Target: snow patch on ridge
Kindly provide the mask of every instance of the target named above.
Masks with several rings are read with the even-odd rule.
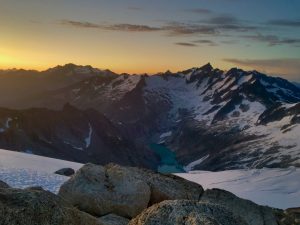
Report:
[[[9,117],[9,119],[8,117],[5,123],[3,128],[0,128],[0,133],[2,133],[6,131],[6,130],[10,128],[10,122],[14,120],[13,119]]]
[[[195,166],[199,165],[205,161],[209,156],[210,155],[207,155],[195,161],[190,163],[186,166],[184,168],[185,171],[188,172],[194,169]]]
[[[64,141],[65,144],[72,146],[72,148],[79,150],[81,150],[82,152],[83,148],[81,147],[79,147],[74,145],[67,141]]]
[[[90,147],[91,143],[92,136],[93,130],[91,125],[89,122],[89,131],[88,135],[85,139],[85,146],[86,148]]]
[[[163,138],[164,138],[168,137],[172,135],[172,131],[168,131],[170,132],[166,132],[160,135],[161,140]]]

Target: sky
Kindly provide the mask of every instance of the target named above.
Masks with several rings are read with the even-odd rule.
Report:
[[[209,62],[215,67],[226,70],[232,67],[239,67],[248,70],[256,69],[262,72],[300,82],[300,0],[142,0],[0,0],[0,69],[19,68],[43,70],[58,65],[69,63],[92,66],[117,72],[138,73],[150,73],[162,72],[167,70],[176,71],[200,66]]]

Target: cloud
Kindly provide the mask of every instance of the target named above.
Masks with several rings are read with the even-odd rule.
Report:
[[[146,25],[127,24],[114,24],[112,25],[103,26],[103,29],[115,31],[119,31],[136,32],[144,32],[159,31],[162,29],[158,27],[154,27]]]
[[[184,11],[189,12],[190,12],[198,14],[209,14],[213,13],[211,10],[203,8],[196,8],[192,9],[188,9]]]
[[[86,21],[60,20],[60,24],[67,26],[69,26],[86,29],[97,29],[107,31],[132,32],[160,32],[164,33],[168,36],[174,37],[175,36],[215,36],[229,36],[233,38],[241,38],[248,39],[253,41],[266,43],[270,46],[283,45],[291,45],[296,47],[300,47],[300,39],[296,38],[282,38],[275,35],[265,35],[258,33],[259,28],[245,21],[240,20],[232,15],[220,15],[218,16],[214,16],[210,18],[192,23],[191,22],[187,23],[173,22],[165,23],[159,26],[153,26],[142,24],[118,23],[113,24],[105,23],[94,23]],[[199,40],[198,44],[206,44],[210,46],[216,46],[217,44],[211,41]],[[241,32],[248,32],[244,35],[237,35]],[[206,10],[201,8],[197,11],[204,11]],[[257,34],[251,34],[254,30]],[[229,44],[235,44],[233,41]],[[226,42],[220,42],[224,44]]]
[[[252,40],[256,41],[261,42],[267,43],[269,46],[282,45],[282,44],[295,45],[300,44],[300,39],[294,38],[281,38],[275,35],[267,35],[258,34],[254,35],[245,35],[241,36],[241,37]]]
[[[300,27],[300,19],[296,20],[290,20],[283,19],[279,20],[274,20],[268,21],[268,24],[278,26],[296,27]]]
[[[220,42],[224,44],[229,44],[230,45],[239,43],[239,41],[235,40],[224,40]]]
[[[175,22],[171,22],[165,23],[159,26],[151,26],[143,24],[118,23],[112,24],[103,23],[101,24],[84,21],[62,20],[60,22],[62,25],[75,27],[80,28],[98,29],[111,31],[134,32],[145,32],[160,31],[164,32],[169,36],[198,35],[225,35],[224,32],[227,31],[233,31],[237,32],[253,30],[257,28],[256,27],[244,24],[239,20],[235,17],[230,15],[222,15],[220,16],[215,16],[207,20],[198,21],[185,23]],[[190,10],[195,10],[207,13],[210,11],[206,9],[199,8]]]
[[[193,42],[195,43],[202,44],[210,46],[218,46],[218,44],[213,41],[209,40],[197,40]]]
[[[100,25],[94,23],[86,22],[77,21],[67,20],[62,20],[61,19],[60,24],[70,26],[81,28],[101,28]]]
[[[188,47],[197,47],[198,45],[192,43],[184,42],[178,42],[174,44],[176,45]]]
[[[216,29],[214,27],[202,25],[194,24],[190,24],[174,22],[162,27],[163,30],[168,31],[168,34],[171,36],[190,35],[195,34],[199,34],[214,35],[218,33]]]
[[[75,21],[69,20],[62,20],[61,19],[60,24],[68,26],[76,27],[81,28],[88,28],[106,30],[111,31],[134,32],[146,32],[159,31],[163,31],[167,32],[169,36],[189,35],[192,34],[216,34],[216,30],[212,27],[200,25],[195,25],[179,23],[173,22],[160,27],[155,27],[146,25],[130,24],[125,23],[115,24],[99,24],[88,22]]]
[[[62,25],[66,25],[81,28],[89,28],[106,30],[115,31],[134,32],[145,32],[158,31],[162,29],[158,27],[147,26],[149,25],[128,24],[124,23],[116,24],[112,24],[108,25],[104,24],[97,24],[89,22],[84,22],[68,20],[62,20],[61,23]]]
[[[219,35],[225,31],[246,31],[251,30],[256,28],[249,26],[240,24],[240,22],[235,17],[229,16],[223,16],[221,17],[214,17],[209,20],[204,21],[200,21],[193,23],[187,23],[171,22],[164,24],[160,26],[152,26],[140,24],[119,23],[113,24],[109,24],[105,23],[101,24],[83,21],[63,20],[60,21],[60,24],[74,27],[83,28],[98,29],[111,31],[134,32],[143,32],[162,31],[166,32],[168,36],[196,35]]]
[[[219,24],[217,25],[221,24],[223,25],[224,24],[239,24],[240,22],[237,18],[232,15],[221,15],[213,17],[206,22],[213,24]]]
[[[219,15],[206,20],[198,21],[201,23],[205,24],[209,24],[210,26],[214,26],[216,30],[230,31],[243,32],[256,30],[259,28],[258,27],[253,25],[248,22],[243,21],[232,15]]]
[[[223,61],[233,64],[236,66],[246,67],[252,70],[255,69],[273,75],[284,75],[289,79],[297,81],[300,81],[300,58],[289,58],[267,59],[243,59],[225,58],[227,59],[223,59]]]

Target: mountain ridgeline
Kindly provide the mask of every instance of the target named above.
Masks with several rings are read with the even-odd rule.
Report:
[[[78,66],[71,63],[41,72],[20,70],[0,71],[0,147],[2,148],[82,162],[106,163],[113,162],[125,165],[143,166],[154,169],[163,166],[181,165],[182,170],[200,169],[205,170],[222,170],[226,169],[300,166],[300,89],[294,84],[281,78],[271,77],[255,71],[245,71],[235,68],[225,71],[213,68],[210,64],[175,73],[169,72],[148,76],[142,75],[116,74],[108,70],[95,69],[90,66]],[[175,156],[176,162],[162,158],[162,155],[153,150],[153,145],[162,146]]]

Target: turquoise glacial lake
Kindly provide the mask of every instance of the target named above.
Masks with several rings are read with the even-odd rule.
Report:
[[[185,172],[182,166],[183,165],[180,165],[176,158],[176,156],[174,152],[169,149],[165,146],[161,144],[156,144],[152,143],[154,144],[150,144],[150,148],[160,157],[160,164],[158,168],[157,169],[158,172],[163,173],[176,173]]]

